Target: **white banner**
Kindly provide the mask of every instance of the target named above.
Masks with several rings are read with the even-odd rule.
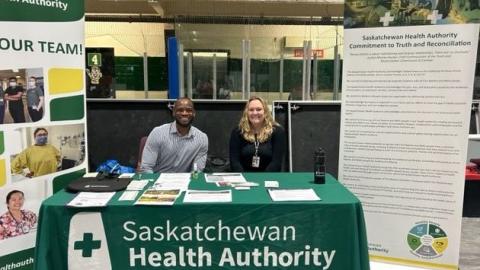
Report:
[[[372,259],[389,262],[438,269],[458,269],[465,167],[469,122],[479,29],[477,24],[463,25],[442,25],[405,27],[345,29],[342,116],[339,174],[339,179],[362,200],[366,218],[370,254]]]
[[[58,189],[69,177],[83,171],[86,167],[85,92],[84,71],[85,62],[84,47],[84,10],[83,3],[69,0],[53,1],[0,1],[0,200],[4,203],[0,204],[0,269],[12,269],[16,268],[29,269],[33,267],[33,254],[41,202],[53,192],[55,183]]]

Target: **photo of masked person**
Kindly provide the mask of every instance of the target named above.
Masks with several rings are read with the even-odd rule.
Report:
[[[28,84],[26,93],[27,97],[27,105],[29,114],[32,122],[36,122],[42,119],[43,115],[44,98],[44,94],[42,90],[38,84],[37,86],[37,78],[32,76],[28,80]]]
[[[9,77],[9,85],[4,94],[4,98],[8,103],[8,109],[13,119],[14,123],[24,123],[25,121],[24,106],[22,98],[24,91],[23,87],[19,86],[16,77]]]
[[[22,209],[25,200],[23,192],[19,190],[12,190],[6,195],[7,212],[0,216],[0,240],[1,240],[29,233],[32,229],[36,227],[37,221],[37,216],[34,212],[27,210]]]
[[[30,177],[35,177],[56,172],[60,161],[61,155],[59,150],[51,144],[48,144],[48,131],[44,128],[38,128],[33,132],[35,142],[34,145],[30,146],[18,154],[12,161],[11,166],[12,173],[17,174],[23,174],[23,169],[27,168],[30,172],[25,176]]]

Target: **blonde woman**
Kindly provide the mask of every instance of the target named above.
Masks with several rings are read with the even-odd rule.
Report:
[[[234,172],[259,172],[263,171],[270,172],[281,171],[282,163],[284,157],[286,142],[284,129],[278,123],[274,121],[270,111],[265,101],[259,97],[251,97],[246,104],[244,111],[237,128],[232,131],[230,141],[230,158],[231,170]]]

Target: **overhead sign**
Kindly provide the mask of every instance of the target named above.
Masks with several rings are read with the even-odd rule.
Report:
[[[323,58],[324,56],[324,50],[322,49],[313,49],[312,52],[312,57],[316,56],[318,58]],[[303,49],[295,49],[294,52],[294,57],[303,57],[304,55]]]

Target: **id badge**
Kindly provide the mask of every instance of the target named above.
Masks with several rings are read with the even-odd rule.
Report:
[[[260,157],[258,156],[253,156],[252,159],[252,167],[254,168],[258,168],[260,164]]]

